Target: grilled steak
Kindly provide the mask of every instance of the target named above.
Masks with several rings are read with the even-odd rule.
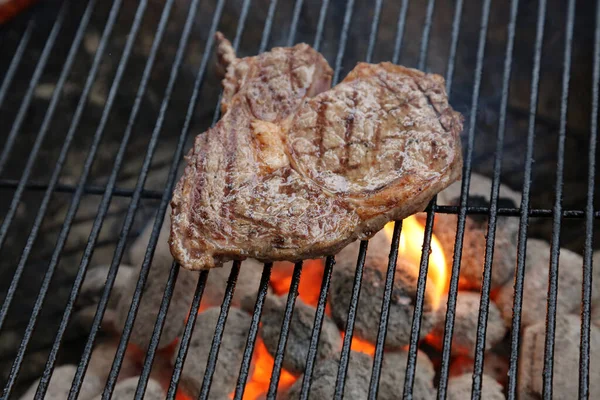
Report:
[[[390,220],[403,218],[424,208],[435,194],[459,178],[462,162],[459,134],[462,129],[462,117],[448,106],[443,78],[388,63],[374,65],[361,63],[336,87],[329,90],[331,69],[321,55],[303,43],[291,48],[279,48],[255,57],[237,59],[226,41],[222,40],[218,51],[220,62],[227,66],[222,107],[224,114],[221,120],[204,134],[198,136],[187,158],[187,167],[174,193],[170,243],[173,256],[185,267],[191,269],[207,269],[232,259],[255,258],[262,261],[313,258],[335,253],[352,241],[372,236]]]

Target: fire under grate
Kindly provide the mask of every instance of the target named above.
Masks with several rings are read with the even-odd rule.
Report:
[[[465,115],[463,180],[457,205],[437,204],[435,198],[426,210],[422,254],[430,254],[436,215],[456,215],[456,232],[448,288],[448,297],[436,383],[437,399],[447,398],[465,227],[469,216],[487,216],[485,249],[472,368],[472,399],[482,399],[486,338],[492,292],[492,269],[498,220],[505,217],[519,220],[512,318],[508,340],[508,378],[504,391],[508,399],[519,399],[519,357],[523,336],[524,293],[528,240],[532,231],[550,242],[541,396],[553,398],[553,376],[562,372],[555,363],[560,251],[563,246],[582,253],[578,389],[571,397],[590,398],[592,351],[592,266],[596,212],[595,164],[600,74],[600,3],[552,2],[439,1],[413,2],[298,0],[292,3],[260,0],[226,1],[179,0],[126,2],[86,2],[52,1],[37,5],[0,28],[0,119],[3,123],[0,156],[1,225],[0,248],[4,257],[0,329],[19,333],[14,346],[3,346],[0,356],[9,365],[1,379],[4,398],[16,398],[31,381],[21,381],[29,352],[45,349],[35,398],[44,398],[52,376],[73,334],[73,320],[82,288],[101,248],[109,249],[106,282],[97,300],[97,306],[74,355],[76,367],[68,398],[77,399],[82,387],[128,244],[141,230],[140,220],[154,219],[132,299],[101,396],[110,399],[118,382],[181,161],[192,137],[218,120],[219,86],[213,68],[214,32],[223,29],[243,56],[263,52],[275,45],[288,46],[303,40],[325,54],[334,69],[334,85],[359,61],[376,62],[387,60],[444,75],[451,104]],[[402,225],[398,220],[393,226],[368,389],[370,400],[378,397]],[[334,398],[343,398],[369,242],[360,242],[335,381]],[[180,269],[172,262],[133,397],[144,398],[156,361]],[[299,395],[303,400],[309,397],[336,262],[332,255],[324,263],[314,320]],[[430,257],[420,257],[402,397],[413,398]],[[241,361],[232,398],[244,398],[274,265],[264,264]],[[243,262],[232,263],[197,398],[209,398],[225,329]],[[202,271],[199,276],[165,390],[168,399],[176,398],[210,272]],[[266,397],[276,398],[304,264],[294,265]],[[469,191],[473,171],[491,176],[488,205],[473,204]],[[521,191],[520,205],[507,206],[502,202],[501,181]],[[50,316],[45,311],[61,278],[64,300]],[[72,247],[70,238],[82,221],[87,223],[86,239]],[[61,259],[76,259],[76,267],[62,278]],[[80,213],[88,198],[96,199],[87,218]],[[125,201],[115,217],[112,208],[119,198]],[[107,221],[114,219],[114,232],[105,233]],[[52,244],[38,250],[46,234]],[[543,88],[555,79],[553,95]],[[36,340],[40,329],[50,342]]]

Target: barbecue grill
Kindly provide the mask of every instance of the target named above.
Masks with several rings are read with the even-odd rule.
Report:
[[[459,206],[437,204],[435,198],[428,207],[422,253],[429,255],[435,214],[456,214],[458,218],[436,397],[446,399],[465,222],[468,215],[487,215],[488,226],[474,360],[472,399],[481,399],[492,262],[498,216],[519,219],[518,248],[506,394],[509,399],[517,398],[519,354],[527,237],[533,231],[551,242],[542,397],[552,399],[555,337],[560,246],[567,246],[584,254],[579,369],[579,398],[589,398],[592,295],[592,260],[595,224],[595,166],[600,74],[600,4],[540,0],[536,2],[446,1],[410,2],[312,0],[289,2],[245,0],[86,1],[55,1],[41,2],[0,27],[0,119],[3,123],[0,159],[0,247],[3,254],[0,329],[18,332],[18,339],[4,339],[0,356],[8,366],[0,378],[4,399],[17,395],[24,383],[21,372],[31,351],[44,356],[36,398],[43,398],[57,363],[70,357],[78,365],[68,399],[77,399],[128,242],[139,233],[140,220],[156,217],[127,318],[102,396],[109,399],[115,389],[179,167],[190,138],[218,120],[219,87],[212,68],[215,32],[223,29],[242,56],[265,51],[271,47],[305,41],[324,53],[334,69],[334,85],[357,61],[376,62],[387,60],[444,75],[451,104],[465,115],[463,176]],[[108,276],[91,324],[82,337],[72,322],[81,288],[94,257],[105,248],[110,249]],[[394,223],[368,398],[377,398],[402,221]],[[335,399],[343,396],[368,241],[360,245],[335,387]],[[233,398],[242,399],[248,378],[273,264],[266,263],[263,270]],[[134,398],[144,397],[180,268],[172,264]],[[404,385],[404,398],[412,399],[429,257],[421,258]],[[245,262],[234,262],[223,298],[199,398],[208,398],[239,271]],[[175,398],[210,270],[201,272],[179,344],[166,398]],[[332,255],[326,259],[300,397],[308,398],[335,260]],[[304,263],[298,262],[294,267],[267,398],[275,398]],[[469,205],[470,176],[473,170],[487,172],[492,179],[489,206]],[[521,205],[501,208],[498,201],[501,180],[522,191]],[[73,227],[87,220],[86,239],[73,249],[66,246]],[[76,268],[66,272],[61,267],[61,259],[76,257]],[[158,166],[165,172],[156,185],[146,186]],[[94,198],[91,214],[81,216],[80,204]],[[116,199],[125,203],[116,217],[110,211]],[[47,234],[53,244],[44,247],[39,243]],[[107,234],[105,220],[118,220]],[[165,146],[169,157],[154,158]],[[98,80],[106,81],[104,93],[98,87]],[[34,339],[43,334],[50,342]]]

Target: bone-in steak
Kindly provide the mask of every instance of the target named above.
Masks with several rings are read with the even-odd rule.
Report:
[[[173,255],[185,267],[191,269],[211,268],[231,259],[255,258],[263,261],[314,258],[335,253],[352,241],[372,236],[390,220],[401,219],[423,209],[435,194],[459,178],[462,164],[459,134],[462,129],[462,117],[449,107],[442,77],[387,63],[375,65],[361,63],[336,87],[329,90],[331,69],[321,55],[305,44],[287,48],[279,48],[255,57],[237,59],[227,41],[221,40],[218,53],[221,63],[227,66],[222,107],[224,115],[216,125],[198,137],[187,158],[188,165],[174,193],[170,244]]]

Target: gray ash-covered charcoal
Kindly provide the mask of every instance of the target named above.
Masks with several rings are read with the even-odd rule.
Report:
[[[93,305],[95,309],[104,289],[110,265],[100,265],[92,268],[87,272],[77,300],[77,305],[81,307]],[[115,309],[121,300],[121,296],[125,288],[127,283],[135,274],[135,268],[129,265],[122,264],[119,265],[116,277],[111,293],[108,304],[108,309]]]
[[[167,212],[162,228],[139,306],[137,317],[133,329],[130,342],[146,350],[150,341],[172,264],[172,259],[167,241],[170,223],[170,213]],[[174,289],[162,334],[160,339],[159,348],[163,348],[173,343],[181,333],[191,305],[198,277],[198,273],[181,268]],[[153,221],[146,228],[130,249],[130,258],[136,270],[127,283],[116,311],[116,325],[119,332],[124,327],[138,279],[140,270],[152,228]]]
[[[232,300],[232,306],[237,307],[241,307],[247,304],[251,304],[250,312],[252,312],[257,295],[263,270],[264,264],[253,259],[246,259],[241,264]],[[224,297],[233,262],[227,262],[221,267],[216,267],[210,270],[205,288],[203,294],[202,304],[208,306],[220,306]]]
[[[373,360],[369,355],[360,352],[350,351],[349,360],[343,395],[344,399],[362,400],[367,398]],[[339,366],[339,353],[330,358],[318,361],[315,365],[313,372],[312,382],[308,397],[311,399],[333,399],[334,397],[337,374]],[[293,385],[281,397],[286,400],[297,400],[300,394],[302,383],[302,377],[299,377]]]
[[[579,315],[565,315],[557,312],[554,348],[554,370],[552,383],[553,399],[576,399],[579,391],[579,370],[581,321]],[[522,340],[519,358],[519,377],[518,384],[519,398],[528,399],[535,399],[542,398],[545,345],[546,322],[542,320],[526,328]],[[592,324],[590,334],[590,342],[589,399],[600,399],[600,338],[600,329]]]
[[[92,351],[90,362],[87,371],[86,376],[92,374],[98,377],[102,382],[106,382],[116,353],[119,342],[117,338],[106,342],[97,344]],[[118,376],[119,381],[139,375],[140,366],[146,353],[138,351],[134,348],[128,347],[125,353]]]
[[[480,302],[480,294],[475,292],[459,291],[457,298],[455,314],[454,331],[452,340],[451,355],[456,356],[461,355],[473,357],[474,356],[477,337],[477,330]],[[507,331],[501,314],[494,302],[490,302],[489,307],[486,334],[485,350],[488,350],[502,340]],[[443,305],[439,311],[437,321],[433,328],[431,334],[427,336],[428,343],[441,350],[443,345],[447,299],[442,300]]]
[[[126,379],[116,384],[111,398],[114,400],[129,400],[134,399],[139,380],[139,376]],[[149,379],[143,398],[145,400],[164,400],[166,393],[158,382],[152,379]],[[102,396],[98,396],[93,399],[96,400],[101,400]]]
[[[231,308],[229,312],[220,346],[218,358],[211,386],[209,399],[220,399],[224,393],[230,393],[235,387],[251,321],[250,315],[237,308]],[[186,360],[182,371],[181,384],[186,392],[195,398],[199,395],[213,338],[220,310],[218,307],[212,307],[200,313],[197,318],[196,325],[190,344]],[[177,357],[177,352],[174,353],[173,360]]]
[[[460,376],[451,378],[448,382],[447,397],[448,400],[462,400],[471,398],[473,379],[472,374],[465,374]],[[482,378],[481,398],[487,400],[505,400],[502,386],[492,378],[484,374],[483,373]]]
[[[404,386],[405,374],[408,356],[408,352],[403,350],[401,351],[384,353],[377,399],[382,400],[393,400],[402,398]],[[435,373],[433,365],[425,353],[418,351],[417,355],[416,368],[413,389],[413,399],[418,400],[428,400],[433,399],[434,393],[433,380]]]
[[[505,387],[508,383],[509,359],[509,349],[498,346],[490,351],[489,351],[484,354],[484,362],[483,373],[492,378]],[[452,358],[449,373],[451,377],[457,377],[466,374],[471,374],[474,370],[474,362],[473,358],[465,356],[457,356]]]
[[[283,364],[285,369],[294,374],[302,374],[305,369],[306,359],[309,348],[316,309],[297,298],[291,322]],[[265,302],[261,319],[262,325],[260,332],[262,338],[268,351],[274,356],[278,346],[282,322],[286,304],[287,296],[268,295]],[[341,335],[336,325],[329,317],[325,315],[319,340],[317,358],[322,359],[327,358],[338,352],[341,347]]]
[[[77,366],[73,365],[63,365],[55,369],[47,389],[44,399],[49,400],[63,400],[67,398],[74,378]],[[105,382],[92,373],[87,372],[83,381],[79,397],[82,400],[87,400],[91,399],[102,391]],[[40,381],[38,378],[21,397],[20,400],[33,400]]]
[[[360,338],[375,343],[377,337],[384,289],[390,248],[390,242],[384,231],[380,231],[370,240],[365,262],[354,332]],[[386,349],[397,349],[408,344],[410,340],[411,327],[416,297],[419,268],[405,260],[399,258],[397,263],[391,302],[390,306],[388,328],[385,345]],[[359,247],[359,243],[355,242],[344,249],[336,256],[336,265],[333,272],[330,300],[332,316],[342,331],[345,328],[353,285]],[[426,286],[426,292],[421,325],[420,336],[424,337],[428,334],[433,326],[436,316],[433,282],[428,278]]]
[[[482,197],[485,201],[484,206],[488,206],[489,204],[492,185],[492,180],[485,176],[475,173],[471,173],[469,191],[469,196],[477,196]],[[457,181],[442,191],[437,196],[437,205],[454,205],[460,202],[461,191],[462,181]],[[519,208],[521,201],[521,193],[513,190],[509,187],[501,183],[499,193],[499,199],[503,198],[509,200]]]
[[[523,289],[522,318],[522,325],[526,326],[545,320],[546,316],[550,252],[550,246],[547,242],[536,239],[528,239],[525,266],[525,276]],[[582,290],[582,272],[583,258],[578,254],[566,249],[560,248],[557,302],[557,314],[578,313],[580,309]],[[508,326],[511,327],[514,291],[514,285],[512,281],[504,285],[495,300]],[[595,279],[592,295],[595,302],[600,295],[600,279]]]

